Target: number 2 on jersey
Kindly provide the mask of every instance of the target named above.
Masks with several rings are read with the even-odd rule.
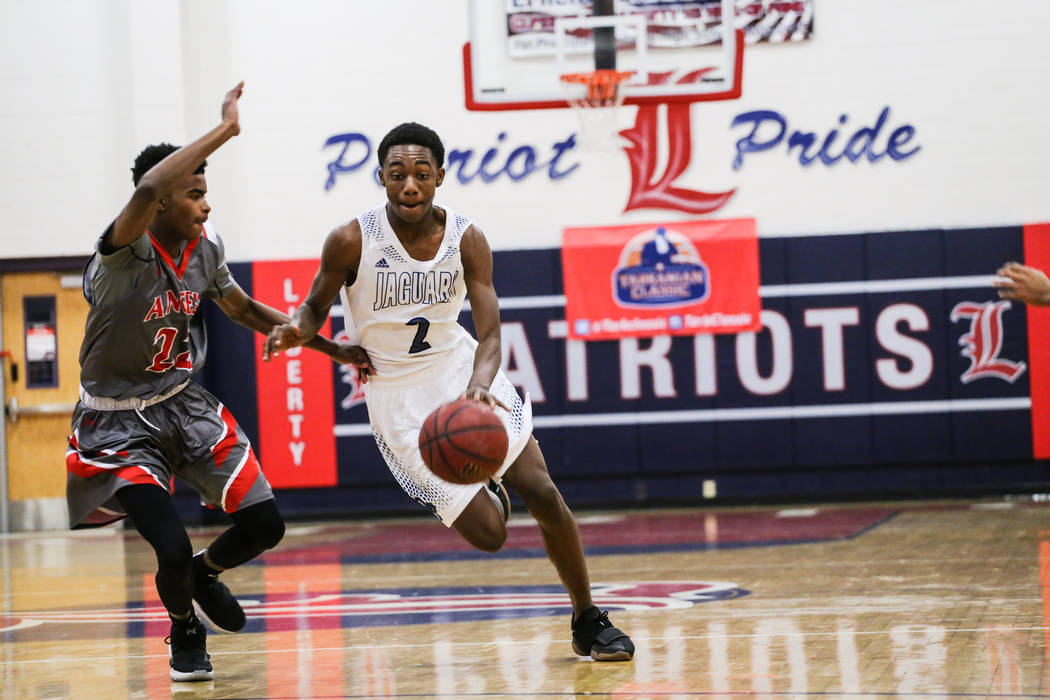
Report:
[[[408,321],[405,325],[417,325],[416,332],[408,352],[410,354],[415,354],[430,349],[431,345],[425,340],[430,324],[429,320],[421,316],[415,317]]]
[[[163,327],[158,330],[153,344],[160,343],[161,349],[154,355],[151,365],[146,368],[149,372],[162,373],[173,367],[184,370],[192,370],[192,364],[190,360],[190,354],[188,350],[177,355],[174,360],[170,359],[174,351],[174,346],[180,330],[173,327]]]

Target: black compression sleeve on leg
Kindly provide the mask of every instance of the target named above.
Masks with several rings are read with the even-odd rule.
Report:
[[[168,611],[176,615],[182,615],[192,610],[191,604],[193,587],[192,580],[192,546],[188,535],[167,491],[159,486],[144,484],[137,484],[122,488],[116,492],[116,497],[137,530],[153,549],[156,555],[158,568],[155,579],[159,597]]]
[[[225,569],[236,567],[254,558],[266,550],[275,547],[284,535],[284,522],[272,498],[229,514],[235,524],[219,536],[208,548],[208,556],[214,564]]]

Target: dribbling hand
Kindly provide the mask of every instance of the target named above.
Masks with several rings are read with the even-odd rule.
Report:
[[[468,387],[466,391],[458,398],[464,398],[483,402],[494,408],[497,406],[510,413],[510,409],[492,395],[486,389],[479,387]]]

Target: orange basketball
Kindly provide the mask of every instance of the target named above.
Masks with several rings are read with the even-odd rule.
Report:
[[[458,399],[438,407],[426,418],[419,432],[419,448],[425,463],[432,472],[443,480],[459,484],[466,484],[486,481],[499,470],[506,458],[508,447],[508,437],[505,427],[493,408],[484,402],[470,399]]]

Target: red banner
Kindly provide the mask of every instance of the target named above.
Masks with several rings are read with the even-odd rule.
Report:
[[[259,436],[259,452],[264,473],[274,488],[330,486],[337,483],[334,423],[333,363],[327,356],[306,348],[298,348],[279,354],[268,362],[262,362],[263,335],[255,334]],[[316,260],[257,262],[253,264],[253,296],[261,302],[289,314],[295,310],[308,293],[318,264]],[[326,322],[320,333],[330,336],[330,323]]]
[[[1038,459],[1050,459],[1050,310],[1028,306],[1026,310],[1028,330],[1028,359],[1030,371],[1030,386],[1033,445],[1033,455]],[[1050,271],[1050,223],[1024,225],[1024,264],[1046,271]]]
[[[758,241],[754,219],[732,219],[639,224],[565,229],[563,233],[562,260],[569,337],[579,340],[596,340],[659,335],[693,335],[701,333],[734,333],[760,329],[760,315]]]

